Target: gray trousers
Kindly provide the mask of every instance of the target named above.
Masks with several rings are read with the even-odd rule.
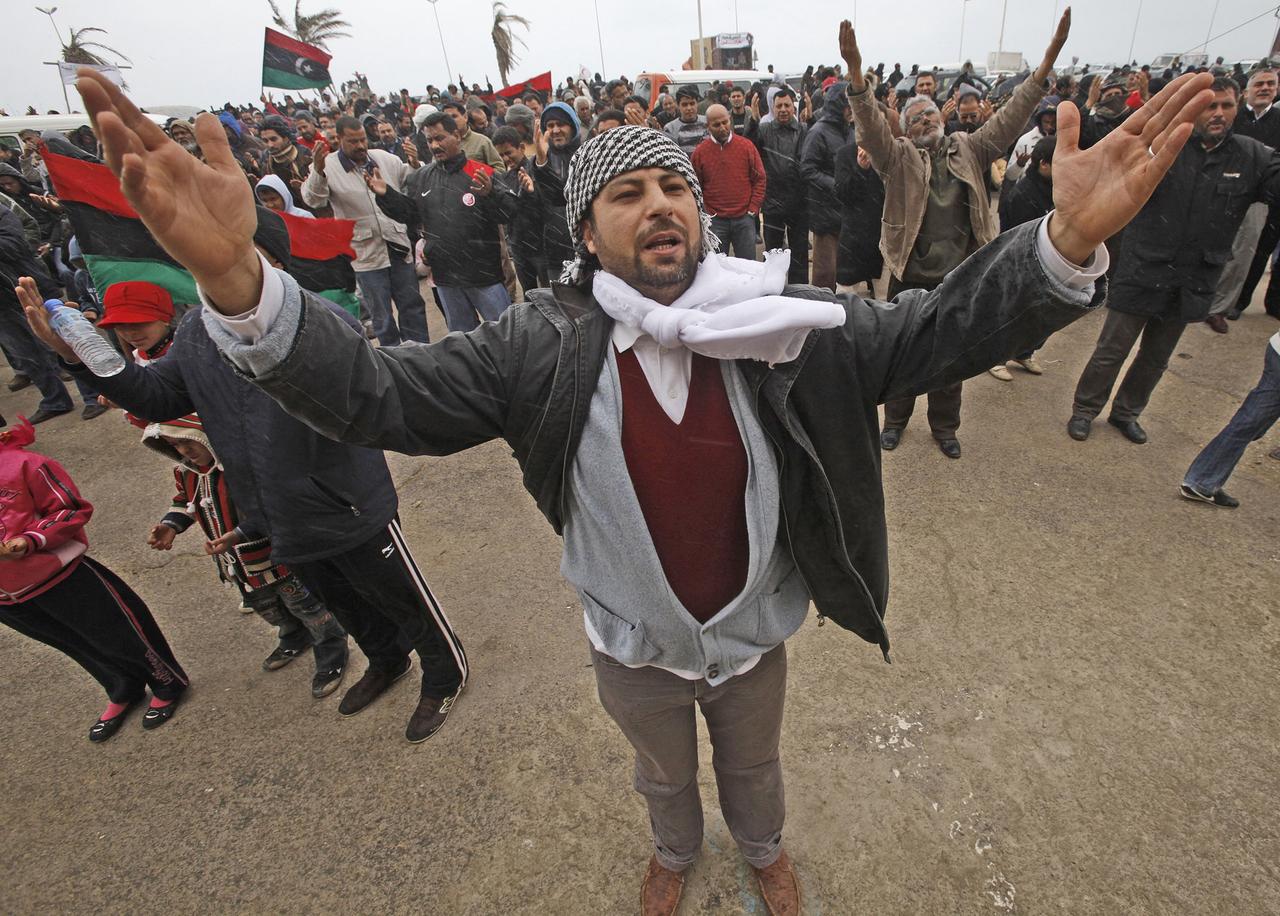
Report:
[[[1258,245],[1268,214],[1268,205],[1264,202],[1256,202],[1249,207],[1233,242],[1231,260],[1224,266],[1210,311],[1211,315],[1223,314],[1236,308]]]
[[[1186,322],[1173,318],[1164,319],[1123,313],[1108,308],[1105,322],[1094,351],[1079,380],[1074,396],[1073,417],[1094,419],[1106,404],[1124,362],[1141,334],[1138,353],[1126,374],[1112,405],[1111,417],[1119,421],[1135,421],[1146,406],[1186,326]]]
[[[591,656],[601,703],[636,750],[635,788],[646,799],[658,862],[668,869],[681,872],[693,862],[703,838],[703,815],[697,779],[698,751],[695,703],[702,711],[713,750],[712,759],[721,810],[731,835],[750,864],[762,869],[779,858],[785,809],[779,746],[786,681],[786,653],[782,643],[763,656],[754,668],[713,688],[704,680],[691,681],[654,667],[630,668],[592,649]]]

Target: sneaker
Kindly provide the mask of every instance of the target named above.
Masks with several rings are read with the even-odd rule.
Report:
[[[412,668],[412,659],[405,658],[402,670],[389,672],[368,669],[356,683],[345,694],[339,706],[339,713],[343,716],[355,715],[369,705],[386,691],[397,681],[409,673]]]
[[[313,676],[312,687],[312,694],[314,698],[319,699],[327,696],[333,693],[343,681],[346,667],[340,666],[323,670],[317,670]]]
[[[998,379],[1004,381],[1012,381],[1013,377],[1005,364],[1001,364],[988,369],[989,374]]]
[[[15,373],[10,383],[8,383],[7,388],[10,392],[17,392],[25,389],[33,384],[32,380],[23,373]]]
[[[406,739],[411,743],[420,743],[431,737],[442,728],[457,698],[462,691],[461,686],[454,694],[440,698],[423,695],[406,728]]]
[[[1207,493],[1188,484],[1184,483],[1180,486],[1180,495],[1185,499],[1207,503],[1216,507],[1232,509],[1237,508],[1240,504],[1239,500],[1230,496],[1220,489],[1213,493]]]
[[[262,664],[262,670],[267,671],[279,670],[292,662],[307,651],[307,647],[292,649],[278,645],[267,657]]]
[[[1042,375],[1044,370],[1034,353],[1026,359],[1016,359],[1013,361],[1027,372],[1034,375]]]

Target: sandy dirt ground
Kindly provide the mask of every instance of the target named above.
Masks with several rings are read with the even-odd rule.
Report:
[[[931,444],[921,406],[899,449],[885,458],[893,576],[889,620],[895,664],[850,634],[811,618],[792,640],[783,751],[789,809],[785,841],[801,872],[808,914],[1247,914],[1280,912],[1280,822],[1277,818],[1280,645],[1280,463],[1265,454],[1280,443],[1280,427],[1250,449],[1228,487],[1244,504],[1232,513],[1178,499],[1180,475],[1259,378],[1265,342],[1278,325],[1255,307],[1224,337],[1190,326],[1143,420],[1152,441],[1138,448],[1101,422],[1085,444],[1065,436],[1071,393],[1102,322],[1092,315],[1054,338],[1041,353],[1047,374],[1004,383],[984,375],[966,384],[961,461],[948,461]],[[632,791],[630,748],[597,704],[576,597],[557,574],[560,544],[521,487],[517,467],[501,442],[442,460],[390,456],[409,541],[468,650],[473,676],[445,730],[419,747],[402,738],[417,692],[409,678],[356,718],[338,718],[337,698],[310,698],[310,658],[273,674],[259,670],[273,634],[219,584],[194,532],[160,555],[143,544],[170,499],[170,470],[117,415],[84,423],[74,414],[39,427],[38,449],[63,461],[97,510],[89,529],[95,555],[129,580],[151,604],[195,685],[173,722],[144,733],[136,716],[110,743],[91,746],[85,734],[103,704],[98,687],[68,659],[0,627],[0,820],[0,905],[6,913],[181,912],[634,913],[649,841],[643,803]],[[763,904],[718,812],[704,738],[702,785],[708,831],[680,910],[685,914],[763,914]],[[5,416],[34,410],[36,393],[0,394]],[[350,684],[365,664],[354,650]]]

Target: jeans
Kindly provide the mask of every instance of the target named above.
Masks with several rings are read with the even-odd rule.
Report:
[[[1216,493],[1224,486],[1249,443],[1262,438],[1280,417],[1280,353],[1268,342],[1265,349],[1263,373],[1257,386],[1250,392],[1227,425],[1199,454],[1185,474],[1184,483],[1206,493]]]
[[[30,378],[42,395],[39,409],[54,413],[70,411],[75,405],[60,377],[56,356],[33,335],[22,311],[16,306],[0,306],[0,344],[14,371],[19,372]]]
[[[1155,387],[1162,375],[1186,325],[1181,319],[1135,315],[1109,310],[1094,351],[1080,378],[1075,392],[1072,417],[1092,420],[1099,414],[1109,398],[1122,366],[1140,335],[1139,351],[1127,372],[1112,405],[1111,417],[1118,421],[1135,421],[1145,408]]]
[[[478,326],[481,320],[496,321],[512,303],[504,285],[499,283],[484,287],[454,287],[437,285],[438,294],[445,313],[446,323],[450,332],[472,330]]]
[[[769,866],[779,857],[786,806],[779,750],[787,671],[785,644],[780,644],[762,656],[752,669],[713,687],[704,680],[688,680],[654,667],[630,668],[592,648],[591,657],[601,704],[636,750],[634,787],[646,800],[658,863],[671,870],[682,871],[693,862],[703,839],[703,814],[697,778],[698,746],[695,707],[701,710],[709,735],[720,808],[730,832],[747,861],[758,869]]]
[[[751,260],[756,260],[756,223],[754,217],[745,214],[738,217],[730,217],[714,216],[711,221],[711,229],[722,243],[720,251],[727,254],[731,246],[735,257]]]
[[[296,575],[292,574],[263,587],[243,592],[245,603],[268,623],[277,627],[280,646],[285,649],[300,650],[309,645],[314,647],[316,671],[322,671],[345,667],[348,653],[346,634],[332,613],[310,592]]]
[[[405,340],[429,343],[424,301],[419,290],[417,273],[413,265],[393,257],[389,267],[370,271],[356,271],[356,277],[363,296],[363,302],[372,319],[375,334],[382,346],[394,346]],[[399,327],[392,312],[393,300],[399,315]]]
[[[763,211],[763,237],[765,250],[789,248],[791,252],[791,260],[788,272],[788,282],[794,284],[805,284],[809,282],[809,239],[807,210],[802,200],[790,209],[775,211]]]

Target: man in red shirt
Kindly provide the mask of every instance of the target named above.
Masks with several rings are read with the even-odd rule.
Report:
[[[712,105],[707,112],[709,136],[696,147],[691,157],[694,168],[703,188],[706,209],[712,218],[712,230],[721,241],[726,254],[731,244],[734,257],[756,260],[756,221],[765,196],[766,176],[762,161],[754,143],[734,133],[729,112],[723,105]]]

